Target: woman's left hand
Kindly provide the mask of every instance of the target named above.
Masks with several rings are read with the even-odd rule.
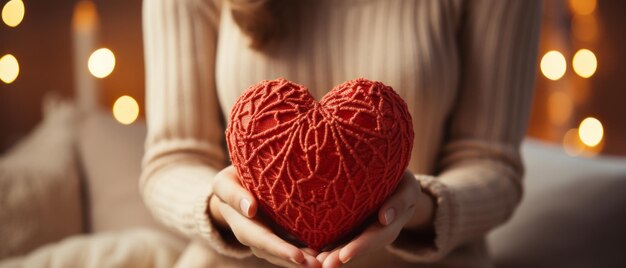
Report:
[[[393,194],[388,198],[379,211],[378,216],[378,221],[367,228],[357,237],[343,246],[338,247],[332,251],[323,252],[317,255],[317,259],[322,263],[324,268],[331,267],[338,267],[342,264],[346,263],[353,258],[378,250],[392,243],[397,237],[403,228],[418,230],[432,225],[434,202],[430,196],[422,192],[419,182],[408,170],[404,174],[402,180]]]

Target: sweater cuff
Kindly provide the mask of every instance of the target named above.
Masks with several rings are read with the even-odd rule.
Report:
[[[196,226],[196,232],[203,240],[208,242],[209,246],[219,253],[226,256],[237,258],[243,258],[253,255],[250,249],[237,241],[231,231],[228,231],[223,233],[214,225],[209,212],[209,201],[212,195],[212,190],[209,195],[199,198],[194,208],[194,218]]]
[[[454,215],[454,197],[451,191],[442,183],[434,177],[425,175],[414,175],[420,183],[422,190],[431,195],[435,201],[435,216],[432,231],[425,231],[418,233],[414,231],[403,229],[395,241],[387,247],[388,251],[410,262],[434,262],[442,259],[453,249],[455,244],[452,233],[453,227],[452,215]]]

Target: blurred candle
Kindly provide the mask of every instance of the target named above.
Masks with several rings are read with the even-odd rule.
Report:
[[[98,36],[98,17],[95,5],[91,0],[81,0],[75,6],[73,15],[72,24],[74,63],[75,91],[80,107],[83,111],[90,111],[97,107],[98,103],[98,85],[96,79],[88,72],[87,64],[90,54],[96,47]]]
[[[578,39],[582,41],[588,42],[592,42],[597,40],[599,36],[599,29],[598,20],[594,14],[586,15],[579,15],[577,14],[572,17],[571,24],[572,32],[574,36]]]
[[[588,15],[592,13],[596,8],[597,4],[597,0],[569,0],[568,3],[570,8],[573,13],[583,15]]]

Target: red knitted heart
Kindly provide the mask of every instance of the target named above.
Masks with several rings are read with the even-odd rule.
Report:
[[[307,88],[283,79],[264,81],[247,89],[234,105],[226,133],[228,148],[242,184],[260,201],[260,208],[281,227],[311,248],[318,250],[347,234],[378,209],[398,184],[409,161],[413,138],[412,121],[405,102],[390,87],[378,82],[361,78],[346,82],[334,88],[318,103],[309,93]]]

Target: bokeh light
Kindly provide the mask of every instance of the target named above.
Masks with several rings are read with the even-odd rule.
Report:
[[[582,15],[586,15],[591,14],[595,10],[597,5],[597,1],[595,0],[569,0],[568,3],[570,8],[573,13]]]
[[[590,147],[593,147],[597,145],[602,141],[603,135],[603,127],[601,123],[598,119],[591,117],[586,117],[580,124],[578,130],[578,135],[581,141],[586,145]]]
[[[557,80],[561,78],[565,74],[566,70],[566,62],[565,58],[562,53],[557,51],[553,50],[546,53],[541,59],[540,68],[542,72],[545,77],[551,80]]]
[[[572,63],[574,71],[580,76],[584,78],[588,78],[592,76],[596,72],[597,66],[597,59],[594,53],[587,49],[580,49],[574,55]]]
[[[551,122],[557,125],[562,125],[566,124],[569,120],[571,116],[573,108],[573,103],[570,97],[564,92],[560,91],[556,91],[551,93],[548,99],[548,116]]]
[[[572,17],[572,32],[574,36],[578,39],[582,41],[590,42],[594,41],[598,39],[599,32],[598,21],[595,15],[576,15]]]
[[[17,60],[14,56],[10,54],[6,54],[0,58],[0,78],[4,83],[9,84],[13,82],[18,77],[19,73],[19,65]]]
[[[139,112],[139,106],[136,100],[129,96],[125,95],[118,98],[115,102],[113,106],[113,114],[115,119],[122,124],[127,125],[131,124],[138,118]]]
[[[2,10],[2,19],[4,23],[10,27],[15,27],[19,25],[22,21],[24,17],[25,12],[25,8],[24,3],[20,0],[9,0],[4,6]]]
[[[111,74],[114,69],[115,65],[115,57],[112,51],[107,48],[100,48],[92,53],[88,61],[88,69],[92,75],[98,78],[103,78]]]
[[[578,136],[578,129],[574,128],[569,130],[565,133],[565,134],[563,138],[563,147],[566,153],[571,156],[577,156],[581,154],[585,149],[585,145],[581,142]]]

